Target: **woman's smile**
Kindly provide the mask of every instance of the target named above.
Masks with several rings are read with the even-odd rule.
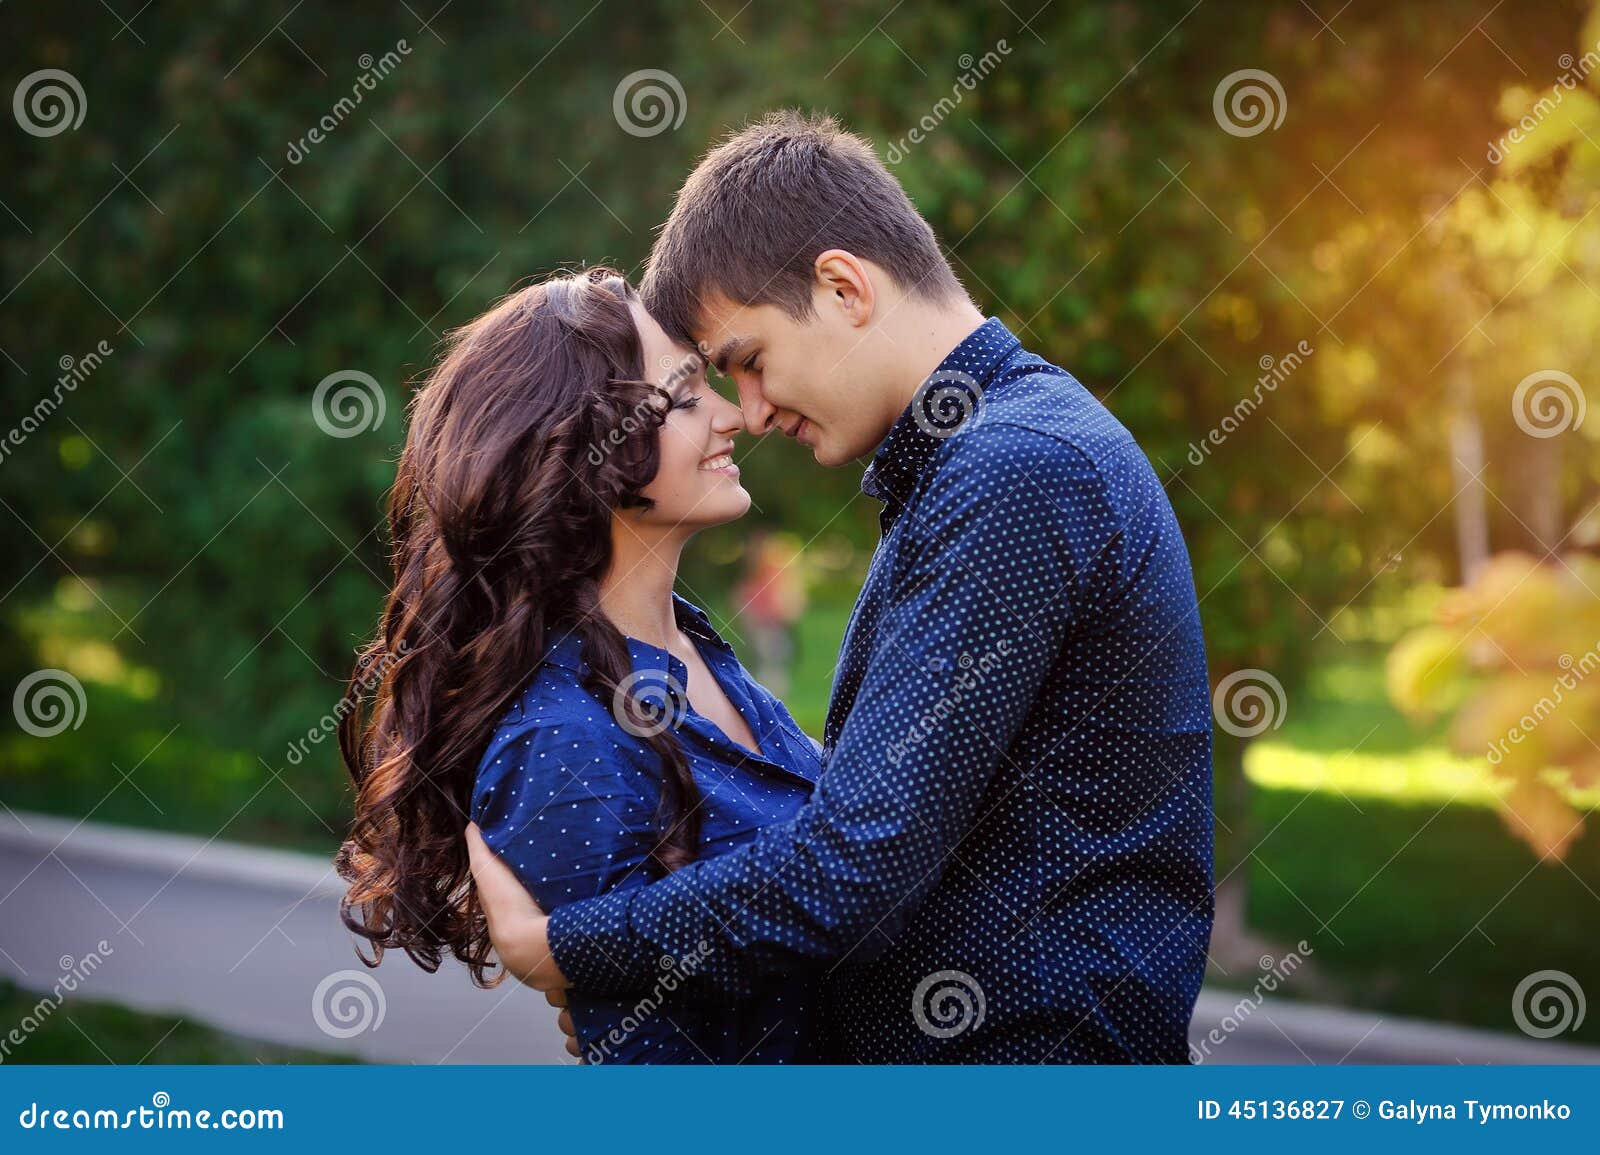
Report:
[[[712,472],[731,477],[738,477],[740,472],[738,467],[734,462],[730,452],[725,451],[720,452],[704,459],[699,466],[699,471]]]

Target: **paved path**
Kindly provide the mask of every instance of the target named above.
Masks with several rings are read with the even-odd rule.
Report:
[[[0,969],[23,986],[47,991],[66,969],[80,968],[103,940],[110,948],[80,988],[82,995],[194,1018],[243,1035],[387,1062],[567,1063],[551,1010],[539,996],[509,982],[493,992],[473,987],[463,967],[449,959],[431,976],[402,955],[389,955],[375,972],[361,966],[336,909],[344,886],[329,864],[314,857],[20,812],[0,816]],[[1232,1013],[1239,1024],[1209,1049],[1208,1063],[1600,1062],[1598,1050],[1279,1001],[1240,1008],[1238,993],[1207,990],[1202,995],[1191,1037],[1199,1042]]]

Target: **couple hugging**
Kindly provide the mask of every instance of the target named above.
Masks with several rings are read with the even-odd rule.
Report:
[[[964,291],[927,224],[868,143],[824,117],[783,112],[754,123],[713,148],[682,186],[637,290],[608,268],[553,278],[517,291],[457,331],[416,397],[390,503],[394,580],[377,635],[359,654],[340,740],[356,789],[355,824],[336,861],[349,886],[342,918],[375,949],[399,948],[432,971],[448,949],[483,985],[494,960],[557,1004],[570,1051],[593,1063],[1188,1063],[1186,1032],[1205,967],[1212,916],[1211,713],[1195,587],[1180,530],[1155,471],[1125,428],[1072,376],[1029,351]],[[753,503],[734,462],[743,435],[794,437],[826,469],[867,461],[860,488],[878,504],[881,534],[842,642],[821,742],[807,735],[675,582],[683,550],[701,529],[738,520]],[[707,385],[708,363],[736,385],[737,401]]]

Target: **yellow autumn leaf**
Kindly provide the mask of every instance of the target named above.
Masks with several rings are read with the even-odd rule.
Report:
[[[1501,799],[1500,812],[1503,820],[1513,834],[1524,841],[1543,860],[1562,860],[1571,844],[1583,828],[1583,820],[1555,789],[1537,779],[1523,778]]]

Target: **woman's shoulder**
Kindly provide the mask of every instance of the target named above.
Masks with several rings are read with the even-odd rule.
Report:
[[[580,758],[585,762],[627,763],[630,753],[608,711],[598,705],[564,699],[548,700],[531,688],[523,692],[502,717],[488,743],[479,764],[479,779],[496,774],[496,767],[514,764],[537,770],[538,764],[554,759],[557,768]]]

